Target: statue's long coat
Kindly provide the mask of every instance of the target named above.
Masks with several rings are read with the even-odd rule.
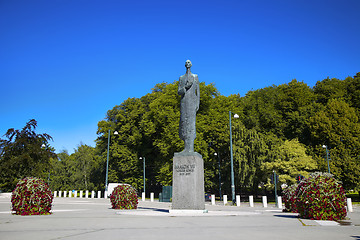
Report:
[[[180,106],[180,110],[181,116],[180,114],[179,134],[180,138],[184,141],[192,141],[196,138],[196,112],[198,111],[200,102],[200,90],[198,77],[196,74],[192,74],[189,69],[186,74],[181,76],[179,79],[178,93],[181,97]]]

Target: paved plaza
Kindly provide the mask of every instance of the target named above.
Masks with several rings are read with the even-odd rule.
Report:
[[[247,203],[242,203],[240,207],[216,205],[206,205],[207,213],[191,213],[187,212],[169,213],[171,203],[149,202],[139,202],[139,210],[112,210],[109,199],[55,198],[53,205],[53,214],[44,216],[17,216],[10,213],[11,204],[9,198],[0,198],[0,240],[20,239],[24,240],[55,239],[102,239],[169,239],[204,239],[208,240],[215,239],[275,239],[279,240],[310,239],[345,239],[360,240],[360,205],[354,205],[354,212],[348,214],[350,219],[346,223],[351,225],[341,225],[336,222],[328,221],[315,221],[300,219],[294,213],[284,213],[279,209],[271,206],[264,208],[260,205],[250,208]]]

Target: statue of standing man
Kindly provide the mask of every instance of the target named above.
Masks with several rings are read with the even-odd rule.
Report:
[[[181,97],[180,104],[180,116],[179,133],[180,139],[184,140],[184,150],[180,153],[194,152],[194,141],[196,137],[196,112],[198,111],[200,102],[200,90],[198,76],[191,73],[191,68],[192,64],[190,60],[185,61],[186,72],[185,75],[180,76],[179,80],[178,93]]]

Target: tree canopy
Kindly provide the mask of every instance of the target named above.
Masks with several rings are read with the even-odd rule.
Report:
[[[195,150],[203,156],[205,171],[205,188],[207,192],[217,193],[220,183],[223,193],[230,193],[230,140],[229,111],[238,114],[240,118],[232,119],[232,130],[235,183],[237,193],[254,192],[271,188],[270,177],[274,170],[280,175],[280,183],[293,184],[298,175],[306,176],[313,171],[327,171],[326,152],[323,145],[329,150],[331,171],[338,180],[342,181],[346,189],[360,189],[360,183],[360,93],[360,72],[353,77],[348,77],[343,80],[328,78],[317,82],[313,88],[301,81],[293,80],[288,83],[250,91],[244,97],[237,94],[222,96],[213,84],[200,83],[201,100],[196,120],[196,129]],[[55,157],[48,143],[51,138],[48,134],[35,134],[36,121],[32,120],[21,130],[9,129],[5,136],[8,140],[1,140],[0,170],[1,178],[0,189],[10,189],[19,178],[27,176],[44,176],[50,173],[51,188],[59,190],[73,189],[104,190],[108,142],[110,136],[108,182],[128,183],[141,192],[143,185],[143,158],[146,157],[146,190],[160,192],[161,186],[172,185],[172,161],[174,153],[183,150],[183,144],[178,135],[180,113],[179,108],[178,81],[170,83],[159,83],[147,94],[139,98],[129,98],[108,110],[105,119],[98,122],[96,148],[80,144],[73,154],[69,155],[65,150]],[[218,182],[221,173],[221,183]]]
[[[220,170],[224,190],[230,192],[229,110],[241,117],[232,120],[234,158],[235,164],[235,178],[238,191],[249,189],[255,190],[260,186],[266,186],[273,170],[280,172],[280,181],[289,184],[293,183],[297,175],[307,175],[312,171],[326,170],[325,151],[321,145],[328,145],[331,157],[331,167],[339,180],[343,181],[347,188],[359,188],[359,168],[359,138],[359,106],[356,102],[359,85],[359,73],[353,78],[349,77],[344,80],[328,79],[318,82],[314,88],[296,80],[277,86],[272,86],[249,92],[243,97],[235,94],[227,97],[220,94],[212,83],[208,85],[201,83],[201,97],[200,108],[197,115],[197,137],[195,141],[195,150],[203,156],[205,168],[205,191],[214,192],[219,187],[218,178],[218,158],[214,156],[215,151],[220,157]],[[139,157],[146,156],[146,185],[154,188],[164,185],[170,185],[172,180],[172,160],[174,152],[180,151],[184,145],[178,136],[179,110],[179,97],[177,93],[177,82],[156,84],[152,92],[140,98],[130,98],[108,111],[106,119],[98,123],[97,151],[102,154],[103,163],[107,152],[107,138],[108,130],[120,132],[111,137],[110,152],[110,170],[109,181],[125,182],[141,189],[142,184],[142,162]]]

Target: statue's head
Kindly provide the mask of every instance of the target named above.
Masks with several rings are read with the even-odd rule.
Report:
[[[192,64],[190,60],[186,60],[185,65],[186,68],[191,68]]]

